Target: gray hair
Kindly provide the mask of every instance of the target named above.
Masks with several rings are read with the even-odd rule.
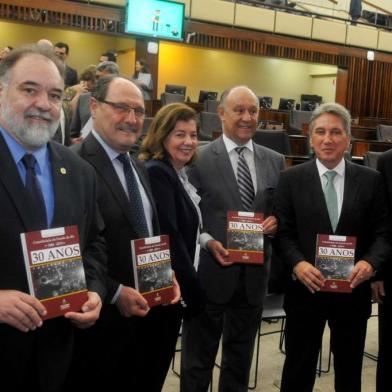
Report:
[[[32,55],[40,55],[46,58],[54,63],[59,72],[61,77],[64,79],[65,71],[65,66],[61,59],[60,60],[53,50],[54,49],[43,46],[35,44],[36,45],[27,45],[12,51],[0,62],[0,81],[4,83],[8,80],[10,71],[11,71],[18,61],[27,56]]]
[[[330,114],[334,115],[338,117],[342,120],[344,129],[345,129],[347,135],[351,135],[351,116],[347,109],[343,106],[337,103],[324,103],[315,109],[312,114],[310,119],[309,126],[309,130],[310,134],[313,131],[315,120],[324,114]]]
[[[119,75],[119,67],[115,62],[111,61],[104,61],[100,63],[99,63],[95,71],[102,72],[104,71],[112,75]]]
[[[256,106],[259,107],[259,101],[257,96],[248,86],[244,85],[238,85],[229,88],[224,91],[221,95],[219,106],[225,108],[227,98],[229,95],[234,89],[241,88],[247,89],[251,95],[253,95],[255,100]]]

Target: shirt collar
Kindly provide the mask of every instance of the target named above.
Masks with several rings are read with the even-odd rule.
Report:
[[[235,148],[240,147],[245,147],[251,151],[253,154],[254,148],[252,140],[253,139],[249,139],[247,143],[243,145],[237,145],[233,140],[229,138],[223,133],[222,135],[225,146],[228,153],[229,155]]]
[[[92,131],[93,135],[104,149],[106,152],[111,161],[113,161],[117,158],[120,153],[107,144],[98,133],[93,128]]]
[[[332,169],[329,169],[322,164],[319,160],[320,159],[316,159],[316,163],[320,178],[321,177],[328,171],[331,170],[335,171],[338,175],[342,177],[344,176],[345,166],[345,160],[342,158],[338,165]]]
[[[8,132],[1,127],[0,128],[0,132],[2,135],[16,164],[18,164],[26,153],[32,153],[36,159],[38,166],[39,171],[41,174],[46,163],[47,152],[48,153],[47,143],[40,147],[32,151],[27,150]]]

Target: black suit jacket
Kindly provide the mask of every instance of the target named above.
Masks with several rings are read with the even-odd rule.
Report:
[[[152,160],[146,162],[146,167],[149,174],[153,194],[155,198],[156,202],[160,225],[162,234],[168,234],[170,237],[170,245],[172,264],[181,288],[181,293],[184,300],[190,313],[195,313],[202,309],[204,305],[204,295],[194,267],[194,261],[196,245],[197,232],[199,225],[199,218],[195,207],[184,188],[176,172],[170,162],[166,160]]]
[[[203,221],[203,231],[207,231],[217,240],[221,242],[226,246],[227,234],[227,211],[242,211],[243,209],[237,182],[223,139],[222,137],[200,148],[198,158],[188,171],[190,180],[197,189],[202,199],[200,204]],[[269,240],[266,236],[264,244],[266,253],[266,260],[263,266],[247,265],[243,266],[236,264],[229,267],[222,267],[208,251],[202,250],[198,274],[206,291],[208,300],[215,303],[224,303],[230,300],[236,288],[241,273],[241,269],[245,267],[245,278],[248,303],[255,305],[260,304],[266,292],[269,267]],[[264,212],[266,216],[270,215],[272,194],[277,184],[280,172],[284,167],[284,159],[282,155],[265,147],[254,144],[254,152],[257,182],[257,191],[252,208],[256,212]]]
[[[130,211],[132,207],[112,164],[107,154],[100,144],[92,134],[89,134],[81,144],[75,145],[72,149],[79,155],[93,166],[97,174],[98,180],[98,202],[105,225],[104,236],[107,242],[108,258],[108,301],[110,302],[117,290],[120,283],[131,287],[135,287],[134,282],[130,241],[140,237],[135,230]],[[154,234],[159,234],[159,226],[155,206],[152,195],[148,178],[142,163],[131,157],[132,161],[153,208],[153,226]]]
[[[67,65],[65,67],[65,78],[64,82],[66,87],[77,85],[78,81],[77,71]]]
[[[378,160],[377,168],[380,172],[384,180],[386,192],[386,196],[389,207],[390,216],[389,221],[391,229],[392,227],[391,221],[392,205],[392,150],[389,150],[380,156]],[[392,272],[392,268],[391,264],[392,260],[391,257],[388,262],[384,263],[377,278],[384,280],[385,287],[387,294],[391,295],[392,291],[392,278],[391,274]]]
[[[314,264],[317,234],[334,234],[330,222],[320,179],[315,160],[296,166],[282,173],[276,193],[275,202],[275,214],[278,219],[278,226],[277,241],[281,257],[290,273],[299,261],[304,260]],[[355,261],[363,259],[372,264],[377,270],[387,258],[390,253],[388,226],[387,218],[388,216],[381,176],[374,170],[346,161],[344,192],[342,210],[335,234],[340,235],[355,236],[357,241]],[[298,295],[286,295],[286,303],[290,309],[317,306],[319,297],[328,295],[339,296],[339,306],[354,314],[370,315],[370,285],[368,280],[354,289],[352,295],[335,293],[319,293],[312,295],[303,284],[298,281],[291,280],[289,291]]]
[[[106,253],[104,241],[100,234],[103,228],[103,224],[97,208],[96,198],[97,194],[96,178],[93,170],[89,165],[63,146],[54,142],[48,144],[52,171],[54,191],[54,215],[51,227],[58,227],[76,224],[78,227],[87,283],[89,290],[98,292],[103,300],[105,296]],[[12,156],[3,138],[0,135],[0,202],[2,209],[0,224],[0,290],[17,290],[29,293],[20,237],[20,233],[32,230],[34,206],[30,200]],[[31,358],[40,358],[40,366],[46,371],[47,383],[61,383],[69,363],[72,346],[72,330],[70,321],[62,317],[45,321],[43,327],[27,333],[21,332],[5,324],[0,324],[0,364],[7,377],[12,377],[12,365],[18,364],[16,374],[20,382],[26,382],[25,366],[31,366]]]

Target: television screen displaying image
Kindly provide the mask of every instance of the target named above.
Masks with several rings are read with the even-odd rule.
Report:
[[[128,0],[126,11],[126,16],[125,33],[131,34],[148,36],[179,41],[183,41],[184,35],[184,16],[185,4],[162,0]]]
[[[272,97],[266,96],[259,96],[259,104],[260,108],[269,109],[272,107]]]
[[[205,100],[217,100],[218,93],[213,91],[200,90],[198,102],[200,103],[204,103]]]

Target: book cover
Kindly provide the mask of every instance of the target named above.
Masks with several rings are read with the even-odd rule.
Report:
[[[318,234],[317,239],[316,248],[315,267],[319,269],[326,279],[325,285],[320,291],[337,292],[343,292],[348,293],[352,292],[348,278],[354,266],[355,257],[356,237]]]
[[[170,255],[170,244],[168,235],[162,235],[160,236],[137,239],[131,241],[132,250],[135,287],[147,300],[150,307],[162,304],[169,304],[174,297],[173,284],[173,274]]]
[[[47,310],[47,315],[42,319],[48,319],[60,316],[70,311],[79,311],[88,298],[86,282],[80,246],[77,226],[63,227],[31,232],[21,233],[21,240],[29,287],[30,294],[40,300]]]
[[[257,264],[264,264],[264,245],[263,228],[262,223],[264,219],[263,214],[259,213],[239,211],[228,211],[227,216],[227,249],[229,253],[229,261],[238,263]]]

